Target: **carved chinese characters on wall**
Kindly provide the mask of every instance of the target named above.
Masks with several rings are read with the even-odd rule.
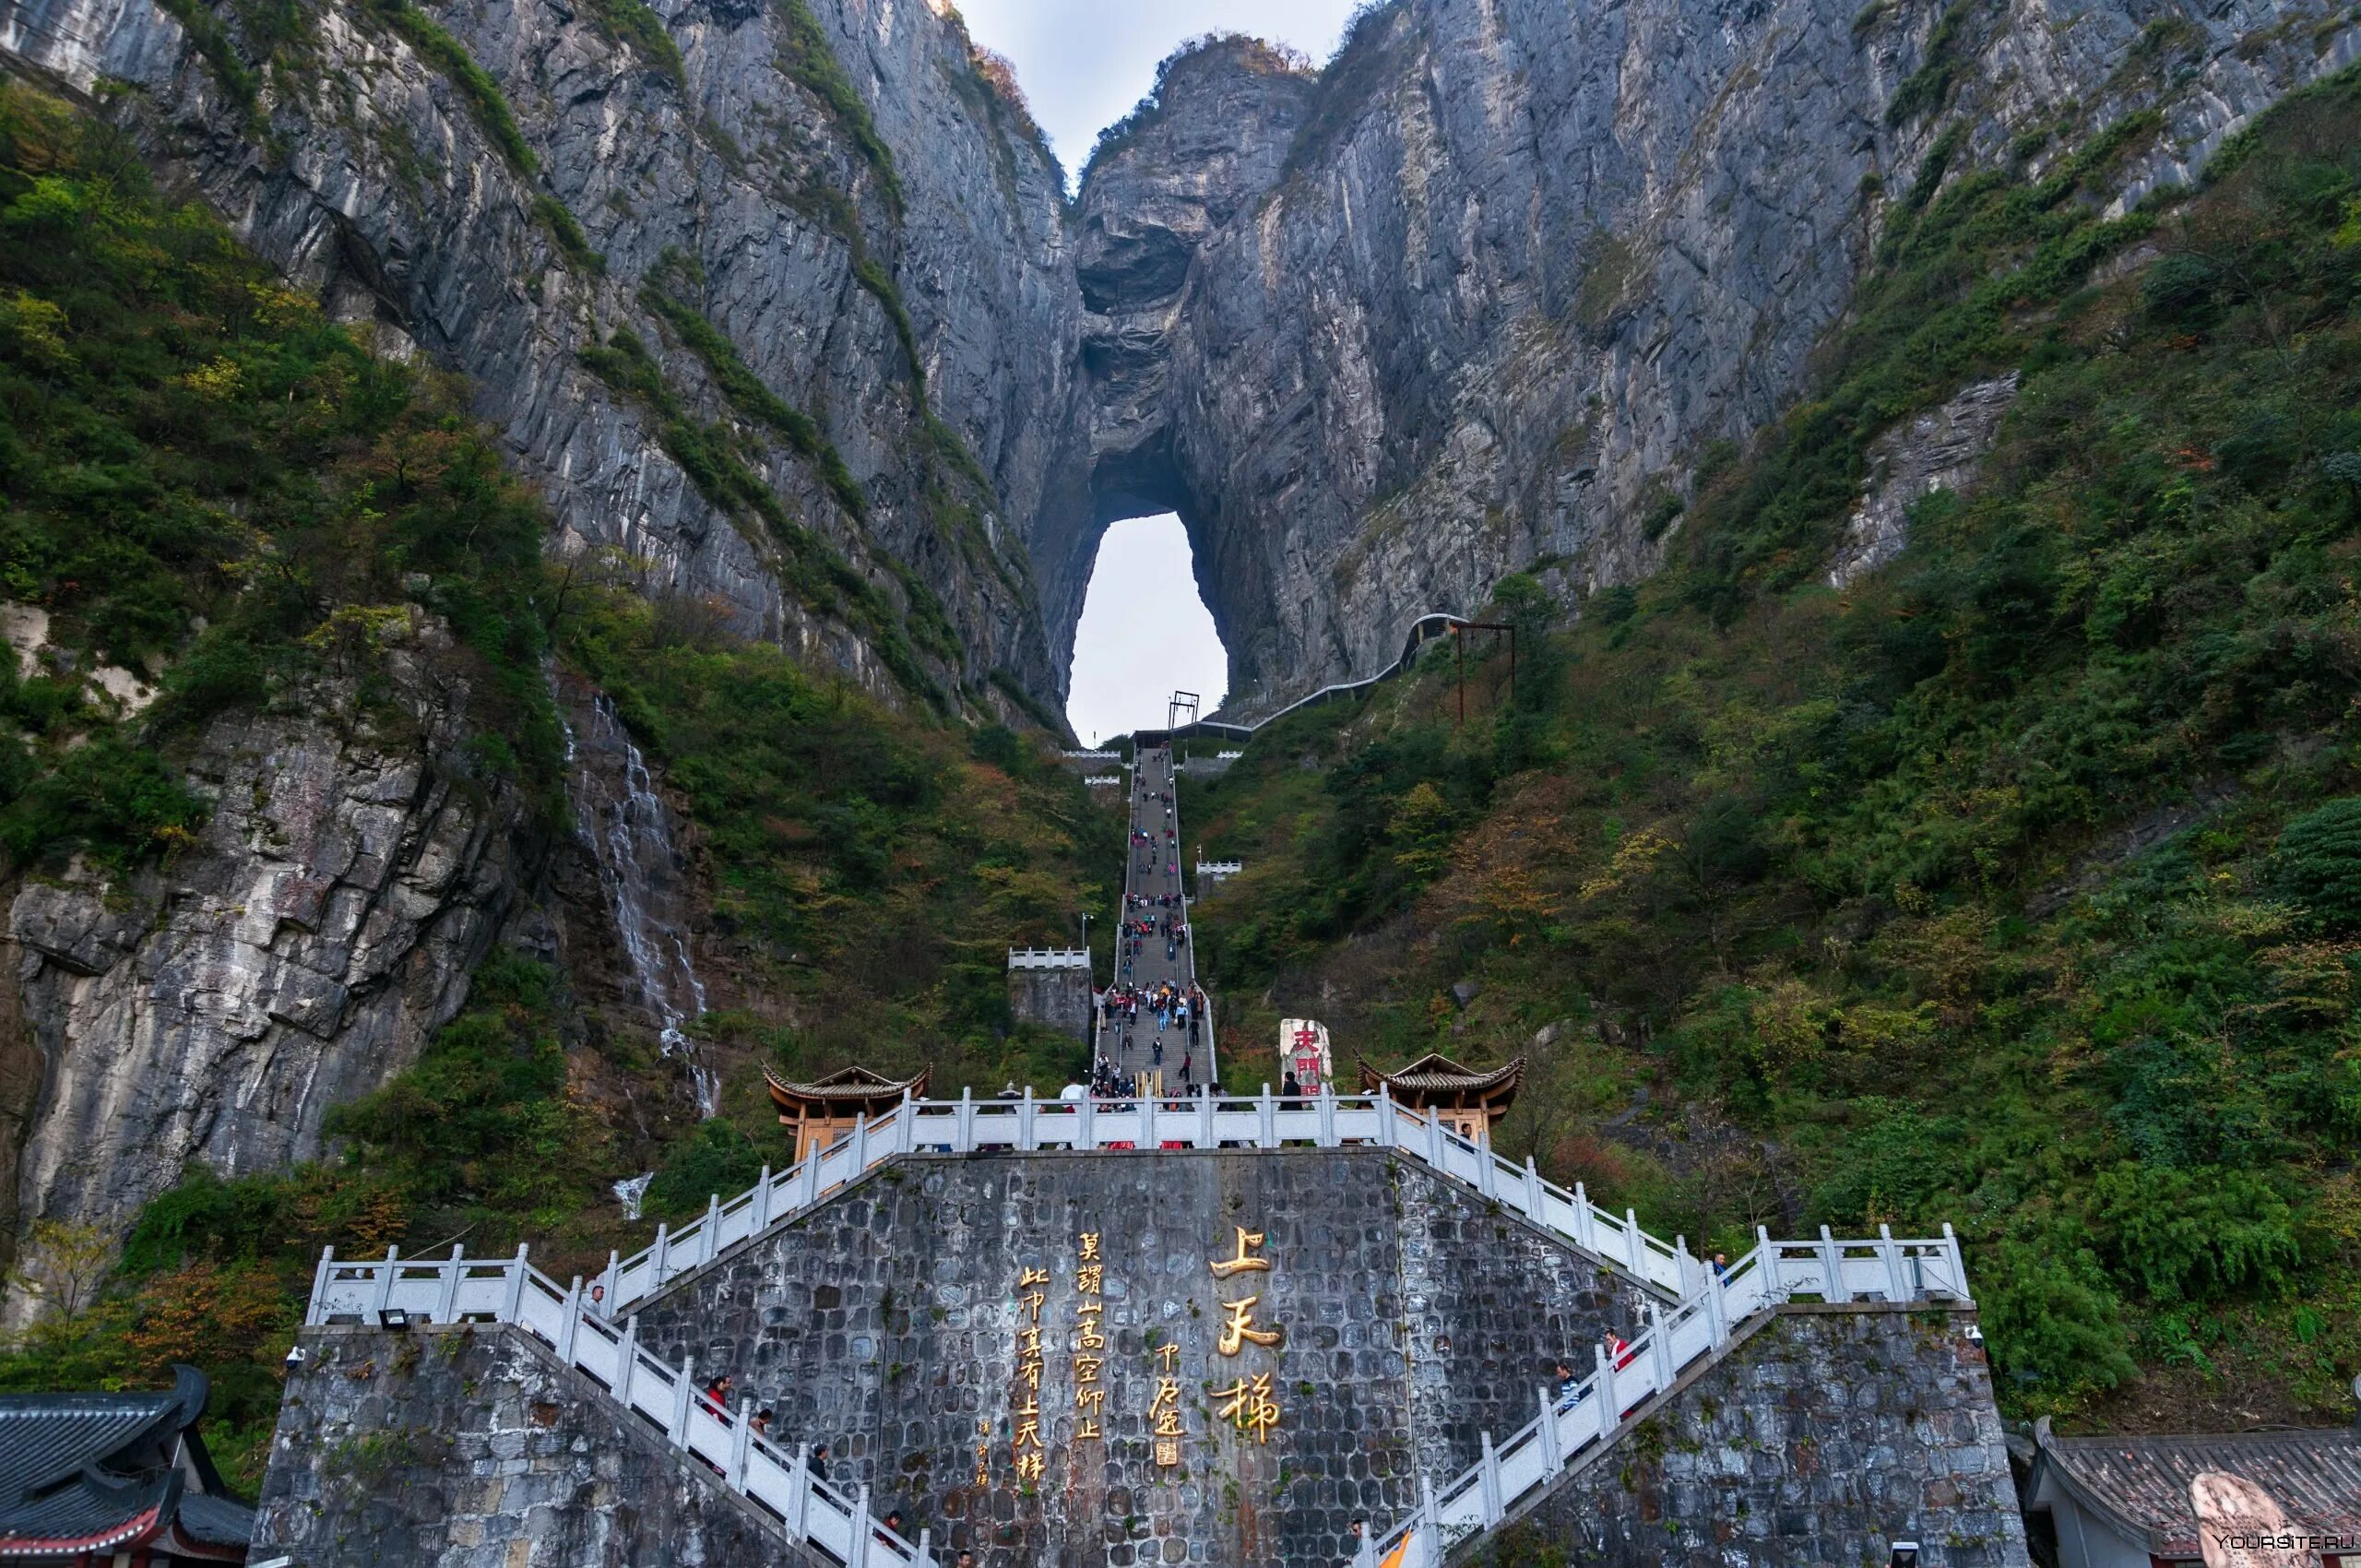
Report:
[[[1272,1372],[1250,1373],[1241,1371],[1229,1386],[1212,1389],[1217,1420],[1228,1420],[1240,1433],[1251,1433],[1258,1443],[1267,1443],[1269,1432],[1278,1426],[1282,1412],[1272,1395]],[[1221,1301],[1224,1316],[1216,1348],[1223,1357],[1238,1358],[1248,1345],[1270,1348],[1278,1346],[1284,1334],[1281,1326],[1257,1327],[1253,1311],[1262,1300],[1260,1291]],[[1216,1280],[1228,1280],[1236,1276],[1271,1273],[1271,1261],[1254,1254],[1264,1243],[1266,1232],[1251,1231],[1242,1226],[1235,1228],[1235,1250],[1229,1257],[1209,1260],[1208,1268]]]

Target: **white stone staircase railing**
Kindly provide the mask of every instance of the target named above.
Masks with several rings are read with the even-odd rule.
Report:
[[[1774,1241],[1758,1229],[1759,1246],[1724,1272],[1705,1268],[1698,1289],[1670,1311],[1650,1304],[1651,1326],[1616,1355],[1598,1346],[1594,1372],[1561,1396],[1537,1387],[1537,1417],[1501,1443],[1483,1433],[1479,1461],[1440,1490],[1422,1477],[1420,1506],[1384,1537],[1362,1542],[1354,1568],[1442,1568],[1449,1552],[1465,1540],[1500,1526],[1519,1503],[1607,1454],[1631,1413],[1673,1386],[1687,1367],[1719,1351],[1778,1305],[1804,1296],[1830,1302],[1922,1301],[1970,1303],[1959,1246],[1948,1224],[1940,1239],[1896,1241],[1883,1227],[1875,1240],[1836,1240],[1823,1227],[1819,1241]]]
[[[313,1326],[348,1319],[380,1325],[390,1312],[415,1323],[494,1322],[514,1324],[551,1348],[561,1361],[586,1373],[652,1434],[711,1469],[724,1484],[747,1498],[799,1545],[815,1547],[847,1568],[936,1568],[927,1531],[913,1543],[872,1517],[866,1486],[851,1496],[813,1478],[800,1445],[790,1451],[753,1431],[749,1401],[732,1412],[709,1402],[694,1385],[692,1364],[674,1370],[638,1347],[633,1320],[619,1327],[587,1309],[582,1280],[564,1289],[529,1265],[524,1248],[509,1259],[469,1259],[456,1247],[447,1261],[403,1259],[393,1250],[383,1260],[347,1262],[326,1250],[319,1262],[306,1323]]]
[[[859,1119],[850,1134],[783,1172],[764,1171],[754,1187],[727,1201],[715,1195],[703,1217],[674,1231],[660,1224],[653,1244],[628,1258],[612,1258],[603,1276],[605,1314],[613,1317],[731,1248],[815,1206],[836,1190],[888,1160],[911,1153],[1185,1148],[1371,1146],[1392,1149],[1474,1191],[1585,1252],[1610,1262],[1672,1300],[1686,1299],[1703,1268],[1679,1238],[1669,1243],[1644,1231],[1630,1208],[1619,1217],[1590,1202],[1582,1183],[1569,1191],[1541,1178],[1530,1158],[1520,1166],[1386,1095],[1275,1097],[1266,1087],[1259,1097],[1214,1097],[1201,1087],[1193,1096],[1137,1099],[1039,1100],[1028,1090],[1017,1100],[913,1100],[872,1122]]]

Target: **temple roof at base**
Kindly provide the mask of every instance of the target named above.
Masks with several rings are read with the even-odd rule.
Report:
[[[861,1066],[848,1066],[808,1084],[782,1080],[766,1067],[763,1070],[772,1099],[782,1113],[852,1115],[858,1112],[879,1113],[898,1104],[906,1093],[914,1098],[923,1096],[931,1074],[931,1065],[908,1078],[895,1080]]]
[[[1372,1067],[1365,1058],[1358,1059],[1363,1092],[1374,1092],[1382,1081],[1394,1099],[1420,1107],[1428,1104],[1465,1105],[1490,1102],[1505,1103],[1518,1088],[1527,1059],[1521,1055],[1500,1067],[1487,1071],[1475,1071],[1440,1053],[1430,1052],[1389,1073]]]
[[[2193,1479],[2206,1474],[2240,1476],[2270,1494],[2297,1528],[2320,1536],[2361,1536],[2361,1432],[2353,1428],[2256,1431],[2229,1434],[2054,1436],[2043,1422],[2038,1432],[2032,1496],[2044,1495],[2044,1479],[2061,1479],[2069,1495],[2120,1530],[2126,1540],[2159,1558],[2194,1558],[2201,1555],[2200,1526],[2189,1487]]]
[[[194,1368],[179,1367],[173,1390],[123,1394],[67,1393],[0,1396],[0,1560],[64,1561],[141,1549],[164,1561],[244,1561],[254,1521],[253,1509],[222,1493],[219,1479],[193,1428],[208,1402],[208,1384]]]

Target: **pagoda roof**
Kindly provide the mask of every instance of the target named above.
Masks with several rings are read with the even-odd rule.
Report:
[[[243,1562],[254,1522],[253,1510],[227,1495],[194,1427],[208,1397],[208,1382],[194,1369],[182,1366],[171,1391],[114,1394],[63,1393],[0,1396],[0,1559],[74,1557],[141,1549],[180,1560]]]
[[[1418,1104],[1454,1099],[1481,1101],[1514,1094],[1527,1062],[1522,1054],[1500,1067],[1487,1071],[1474,1070],[1439,1052],[1430,1052],[1389,1073],[1372,1067],[1365,1058],[1358,1058],[1363,1091],[1373,1093],[1382,1082],[1398,1098]]]
[[[931,1065],[908,1078],[893,1079],[868,1068],[852,1064],[809,1083],[786,1081],[765,1067],[764,1073],[773,1101],[784,1111],[804,1111],[824,1108],[847,1113],[898,1103],[906,1093],[915,1098],[924,1093],[931,1076]]]

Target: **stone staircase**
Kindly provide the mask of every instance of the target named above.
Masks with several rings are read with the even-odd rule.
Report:
[[[1875,1241],[1838,1241],[1823,1228],[1819,1241],[1774,1241],[1758,1229],[1758,1246],[1726,1269],[1705,1269],[1696,1292],[1669,1310],[1651,1305],[1649,1328],[1614,1357],[1598,1346],[1593,1372],[1563,1394],[1537,1386],[1536,1418],[1501,1442],[1484,1433],[1479,1461],[1441,1487],[1422,1479],[1420,1506],[1388,1532],[1364,1544],[1355,1568],[1438,1568],[1479,1548],[1483,1538],[1571,1479],[1620,1452],[1631,1434],[1686,1380],[1713,1365],[1773,1321],[1780,1307],[1803,1300],[1833,1305],[1922,1302],[1947,1307],[1971,1306],[1955,1240],[1948,1225],[1941,1241],[1898,1241],[1882,1229]]]
[[[1777,1242],[1760,1230],[1756,1248],[1724,1271],[1696,1261],[1679,1238],[1670,1245],[1589,1203],[1580,1185],[1570,1193],[1383,1096],[1278,1098],[1133,1101],[906,1101],[900,1109],[725,1204],[717,1195],[701,1219],[630,1259],[611,1259],[601,1304],[580,1277],[564,1288],[532,1266],[525,1248],[510,1258],[381,1259],[355,1262],[323,1253],[306,1322],[481,1321],[516,1325],[753,1503],[790,1538],[846,1562],[933,1564],[927,1536],[909,1542],[871,1518],[867,1492],[842,1493],[812,1478],[801,1453],[753,1433],[746,1409],[719,1409],[697,1393],[692,1365],[670,1366],[639,1348],[632,1310],[813,1208],[858,1178],[911,1156],[1133,1148],[1251,1149],[1370,1147],[1402,1156],[1480,1195],[1642,1288],[1649,1324],[1619,1356],[1596,1347],[1593,1370],[1567,1396],[1536,1388],[1535,1419],[1500,1442],[1485,1434],[1478,1462],[1440,1486],[1425,1480],[1417,1510],[1363,1550],[1362,1561],[1393,1568],[1435,1568],[1568,1478],[1599,1462],[1679,1380],[1729,1352],[1789,1301],[1966,1303],[1969,1299],[1956,1239],[1833,1238]]]
[[[541,1345],[564,1365],[583,1373],[642,1425],[748,1501],[794,1545],[816,1549],[848,1568],[936,1568],[927,1532],[909,1541],[872,1516],[866,1487],[848,1494],[814,1478],[801,1446],[788,1448],[754,1432],[750,1402],[730,1410],[708,1401],[697,1388],[691,1363],[675,1368],[641,1350],[631,1321],[619,1328],[588,1308],[581,1279],[564,1289],[531,1265],[523,1248],[513,1259],[469,1259],[456,1247],[448,1260],[419,1261],[397,1256],[359,1263],[322,1256],[306,1319],[307,1327],[347,1322],[387,1327],[415,1324],[492,1323],[512,1325]]]
[[[1569,1190],[1541,1178],[1532,1160],[1513,1164],[1435,1119],[1394,1102],[1388,1095],[1275,1097],[1266,1087],[1259,1096],[1215,1098],[1209,1091],[1150,1100],[1039,1100],[1029,1092],[1014,1100],[905,1100],[904,1104],[781,1173],[765,1169],[754,1186],[727,1201],[715,1194],[703,1217],[675,1230],[661,1225],[651,1246],[628,1257],[613,1256],[596,1282],[603,1288],[602,1315],[613,1319],[712,1263],[716,1258],[806,1214],[836,1191],[872,1170],[911,1155],[1011,1152],[1374,1146],[1410,1159],[1486,1198],[1670,1302],[1686,1300],[1699,1288],[1705,1269],[1678,1236],[1669,1243],[1642,1229],[1632,1209],[1616,1215],[1590,1202],[1581,1182]],[[1956,1248],[1945,1240],[1899,1244],[1924,1249]]]

